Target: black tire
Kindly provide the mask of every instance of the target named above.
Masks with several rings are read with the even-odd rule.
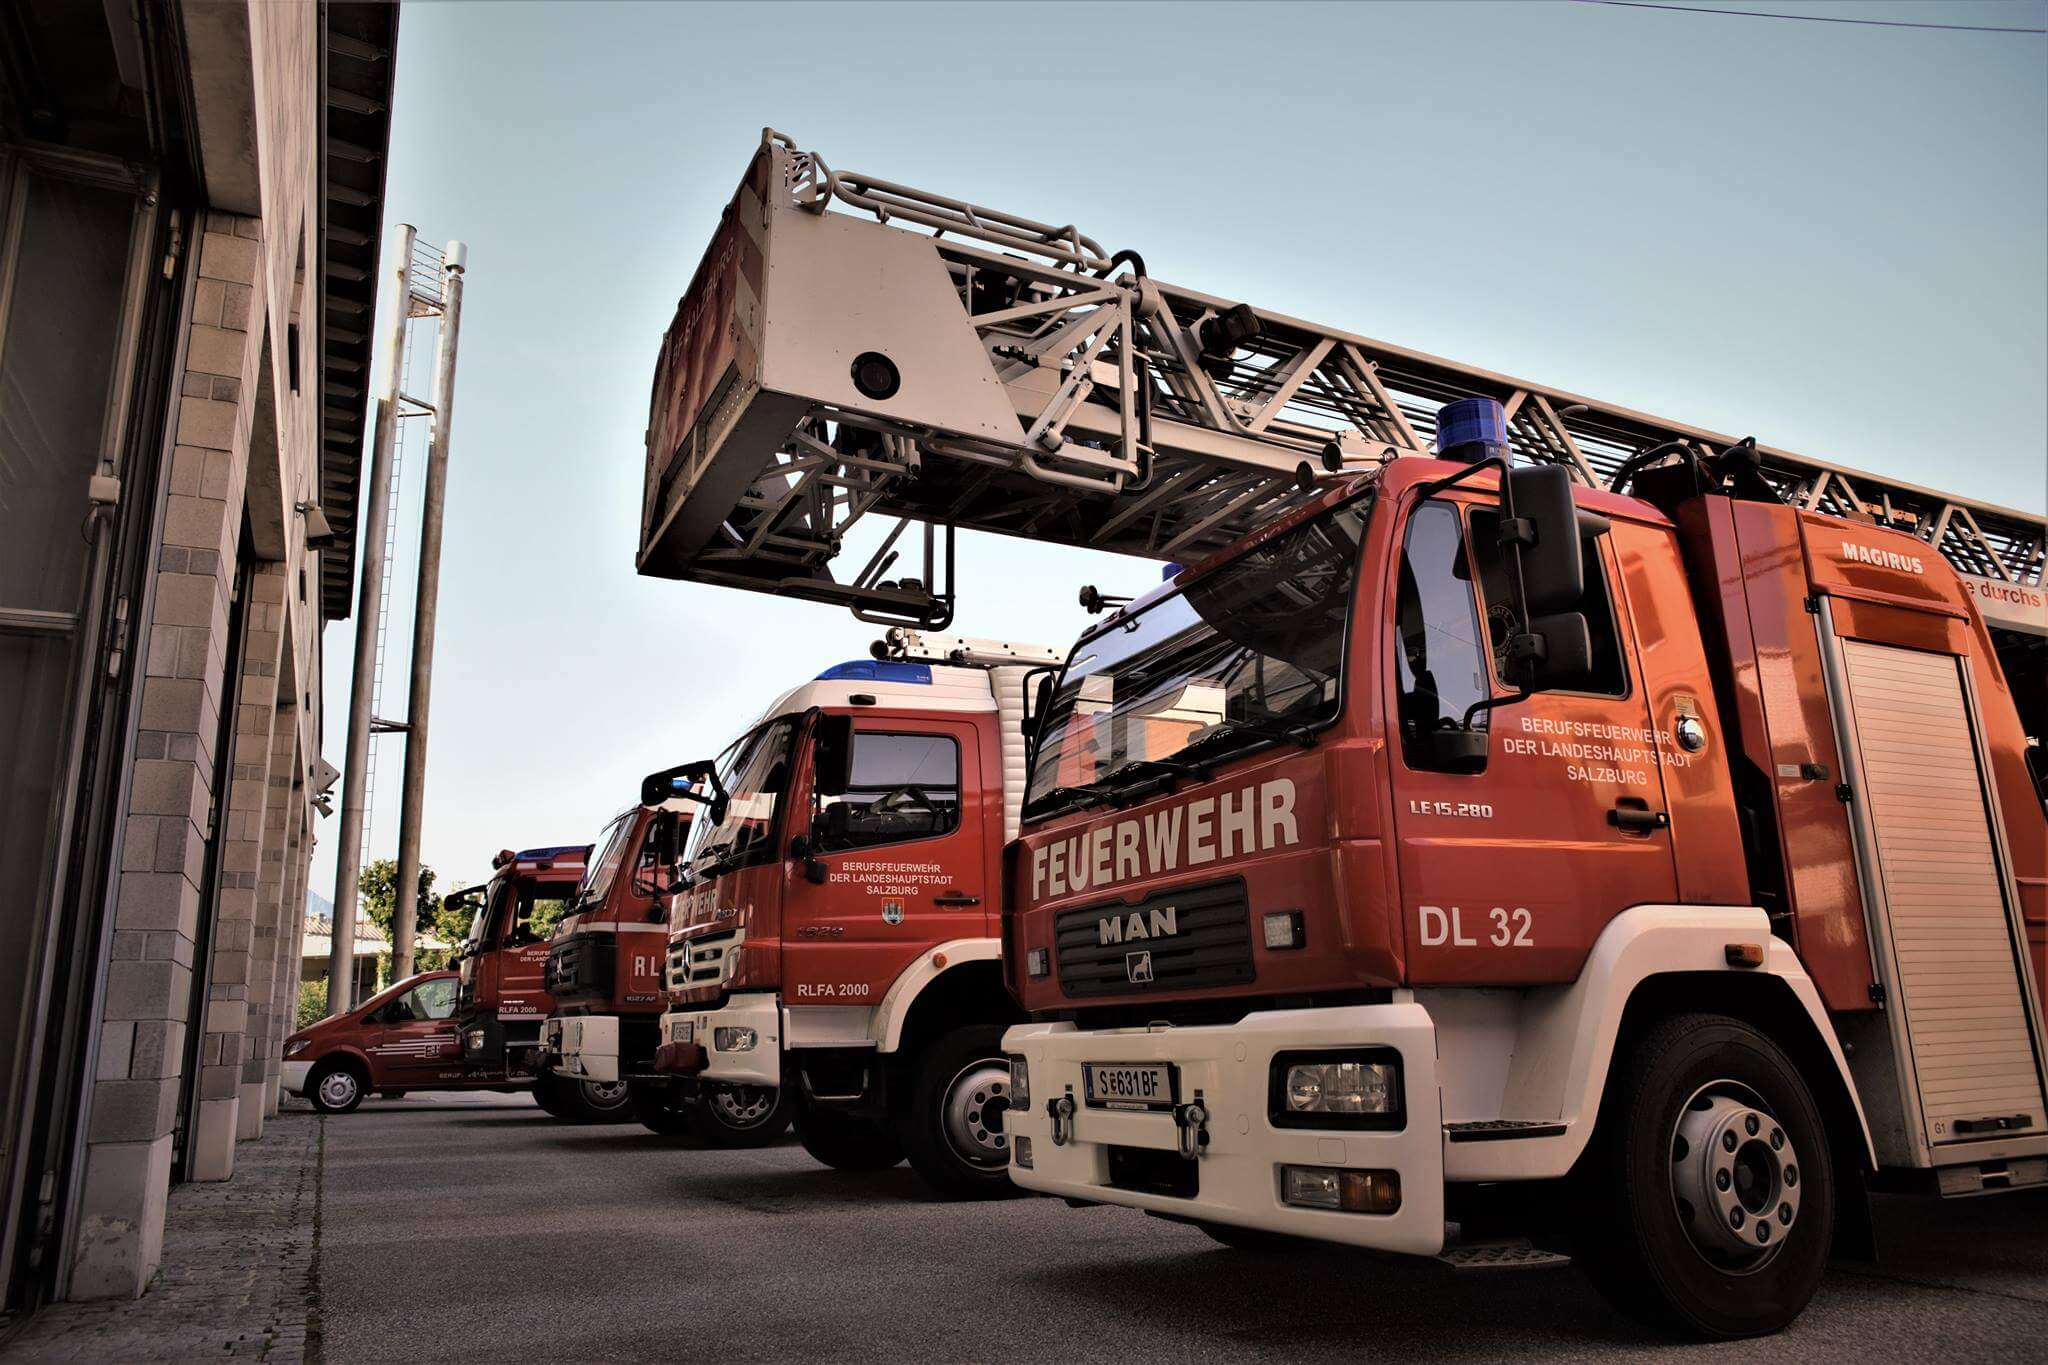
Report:
[[[1326,1244],[1299,1237],[1227,1224],[1205,1222],[1198,1225],[1203,1233],[1219,1244],[1234,1250],[1264,1254],[1293,1254],[1312,1248],[1328,1249]]]
[[[322,1063],[314,1071],[305,1089],[305,1095],[318,1111],[327,1114],[346,1114],[358,1108],[368,1092],[369,1078],[366,1068],[354,1058],[345,1057]]]
[[[628,1085],[627,1101],[634,1118],[653,1133],[666,1137],[688,1136],[695,1131],[693,1103],[672,1098],[671,1088],[667,1082],[635,1082]]]
[[[895,1134],[879,1122],[832,1110],[809,1107],[796,1120],[797,1135],[806,1152],[822,1164],[836,1170],[851,1172],[876,1172],[892,1168],[904,1160],[903,1149]]]
[[[1741,1020],[1710,1014],[1686,1014],[1658,1023],[1617,1057],[1595,1140],[1579,1173],[1592,1214],[1575,1257],[1613,1306],[1657,1327],[1721,1340],[1773,1333],[1792,1323],[1812,1298],[1828,1265],[1833,1235],[1835,1189],[1828,1135],[1814,1098],[1789,1058],[1769,1038]]]
[[[634,1121],[636,1116],[630,1105],[630,1087],[624,1083],[607,1083],[563,1077],[574,1117],[582,1122],[596,1124],[614,1124]]]
[[[777,1140],[790,1126],[792,1105],[788,1088],[705,1086],[691,1113],[696,1132],[707,1145],[722,1148],[748,1148],[764,1146]]]
[[[550,1116],[560,1121],[574,1121],[576,1116],[568,1086],[550,1071],[542,1070],[536,1074],[531,1090],[539,1107]]]
[[[1001,1117],[1008,1108],[1009,1080],[1008,1062],[1001,1045],[1004,1028],[998,1025],[970,1025],[947,1032],[928,1042],[911,1060],[911,1099],[898,1122],[898,1135],[911,1165],[943,1197],[960,1200],[981,1200],[1014,1197],[1023,1192],[1009,1179],[1009,1146]]]

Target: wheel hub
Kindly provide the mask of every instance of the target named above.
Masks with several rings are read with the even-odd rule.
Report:
[[[319,1090],[322,1099],[330,1105],[343,1106],[353,1100],[358,1090],[358,1085],[353,1075],[345,1070],[337,1070],[324,1077],[320,1083]]]
[[[945,1094],[942,1119],[947,1140],[963,1158],[973,1164],[988,1167],[1008,1165],[1008,1145],[1002,1117],[1009,1107],[1010,1081],[1008,1062],[1000,1058],[983,1058],[969,1063],[954,1077]]]
[[[591,1081],[583,1082],[586,1100],[598,1108],[611,1108],[623,1103],[626,1099],[627,1087],[623,1081],[610,1083]]]
[[[1800,1170],[1797,1152],[1780,1122],[1744,1094],[1729,1093],[1710,1085],[1700,1090],[1680,1113],[1672,1135],[1672,1190],[1678,1216],[1696,1247],[1713,1258],[1749,1270],[1775,1255],[1796,1225],[1801,1199]]]
[[[765,1120],[774,1107],[776,1091],[763,1087],[726,1087],[711,1091],[706,1101],[728,1125],[737,1128],[751,1127]]]

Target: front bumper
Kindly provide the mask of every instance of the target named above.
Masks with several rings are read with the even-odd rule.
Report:
[[[660,1056],[671,1063],[663,1068],[699,1078],[706,1083],[779,1087],[782,1080],[782,1049],[781,1010],[778,996],[772,992],[733,994],[723,1008],[714,1010],[676,1010],[662,1015]],[[752,1047],[719,1049],[718,1040],[720,1029],[751,1031]],[[689,1025],[684,1037],[676,1026]]]
[[[1009,1029],[1003,1046],[1029,1064],[1030,1110],[1009,1110],[1004,1119],[1013,1151],[1011,1174],[1018,1186],[1072,1199],[1129,1206],[1175,1216],[1390,1251],[1435,1255],[1443,1247],[1444,1159],[1434,1026],[1422,1005],[1396,1004],[1255,1013],[1232,1025],[1084,1031],[1071,1024],[1026,1024]],[[1397,1132],[1275,1126],[1268,1117],[1272,1062],[1277,1053],[1386,1047],[1400,1054],[1405,1123]],[[1112,1148],[1178,1154],[1185,1139],[1174,1114],[1090,1108],[1084,1102],[1083,1064],[1165,1062],[1178,1068],[1180,1101],[1201,1097],[1208,1141],[1193,1160],[1195,1191],[1187,1197],[1122,1187],[1112,1182]],[[1401,1206],[1391,1214],[1337,1212],[1282,1203],[1281,1165],[1396,1171],[1400,1180]],[[1055,1144],[1049,1106],[1070,1096],[1074,1108],[1061,1144]],[[1030,1138],[1033,1164],[1028,1170],[1017,1163],[1018,1138]]]
[[[283,1091],[294,1096],[303,1096],[313,1064],[311,1060],[284,1060],[281,1065],[280,1077]]]
[[[617,1016],[603,1015],[552,1017],[542,1027],[542,1056],[547,1065],[558,1072],[571,1077],[605,1083],[616,1083],[620,1078],[620,1021]]]

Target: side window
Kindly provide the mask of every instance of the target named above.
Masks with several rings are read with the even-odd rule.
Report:
[[[1433,768],[1429,733],[1460,723],[1468,707],[1489,695],[1483,638],[1459,516],[1449,503],[1425,503],[1410,518],[1397,583],[1395,617],[1399,698],[1398,717],[1403,754],[1409,768]],[[1484,729],[1488,713],[1481,711],[1474,724]]]
[[[522,879],[519,884],[517,916],[506,940],[506,946],[517,946],[539,942],[548,938],[557,923],[564,917],[577,888],[564,883],[543,883]]]
[[[409,994],[412,1018],[427,1020],[443,1020],[451,1017],[455,1007],[456,984],[453,979],[443,978],[422,984]]]
[[[1568,690],[1620,697],[1628,693],[1628,682],[1599,539],[1590,537],[1581,540],[1585,566],[1585,591],[1571,609],[1581,612],[1587,619],[1592,648],[1592,667],[1582,680],[1575,681]],[[1513,602],[1506,560],[1499,545],[1499,519],[1497,511],[1475,509],[1470,516],[1472,552],[1479,568],[1495,678],[1503,678],[1508,639],[1521,626]]]
[[[960,749],[951,736],[858,731],[854,737],[848,789],[843,796],[824,798],[820,851],[834,851],[950,834],[959,824]]]

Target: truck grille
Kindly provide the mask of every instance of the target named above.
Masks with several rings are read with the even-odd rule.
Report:
[[[583,932],[551,947],[545,966],[544,987],[549,994],[558,998],[584,992],[609,993],[612,987],[612,968],[615,960],[614,941],[610,935]]]
[[[1247,894],[1242,879],[1232,879],[1203,886],[1158,892],[1134,904],[1118,902],[1061,911],[1055,921],[1055,950],[1061,990],[1070,997],[1173,991],[1248,983],[1255,980]],[[1104,922],[1114,920],[1117,929],[1105,943]]]
[[[732,958],[744,939],[743,930],[734,930],[671,944],[667,963],[666,987],[670,992],[723,984],[731,975]]]

